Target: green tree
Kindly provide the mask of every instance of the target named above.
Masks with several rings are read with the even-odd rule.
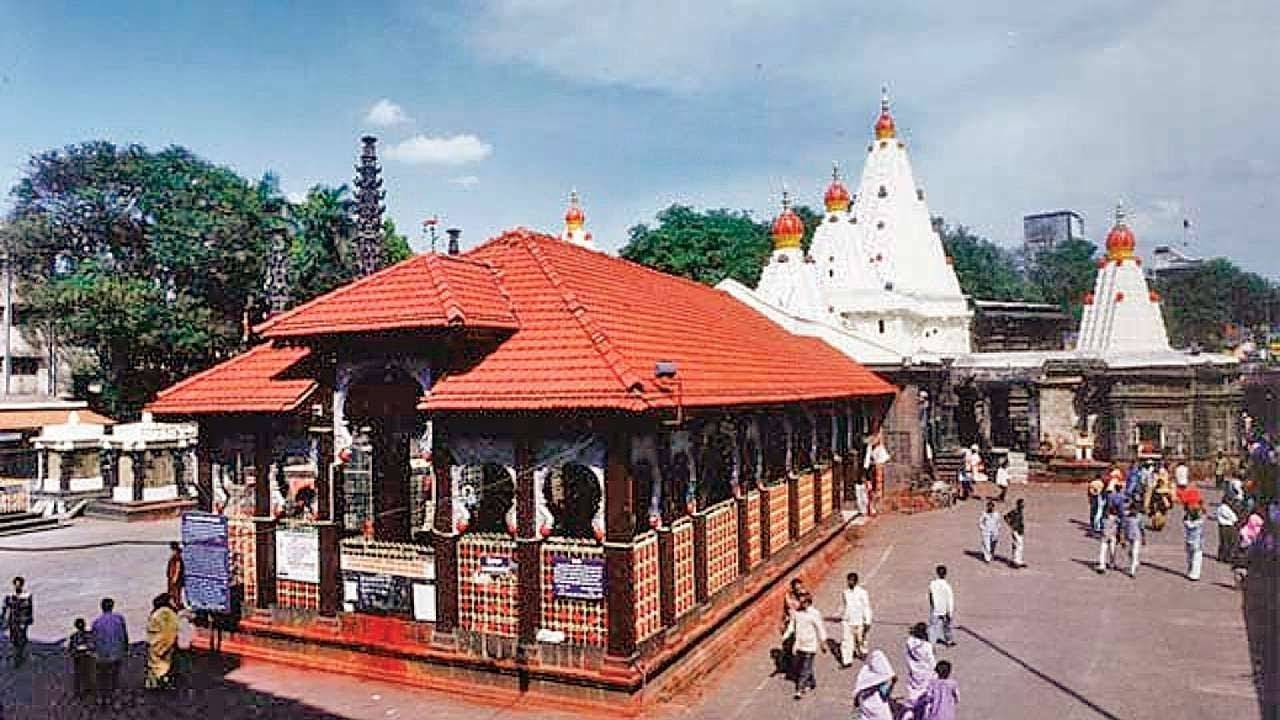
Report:
[[[770,233],[771,222],[756,221],[748,211],[722,209],[698,210],[686,205],[674,204],[657,214],[654,227],[639,223],[630,229],[628,242],[620,251],[621,257],[713,286],[726,278],[732,278],[752,288],[758,283],[761,271],[772,249]],[[808,206],[799,205],[792,208],[804,223],[805,231],[801,245],[807,253],[814,233],[825,217]]]
[[[1057,304],[1079,320],[1084,295],[1092,288],[1097,274],[1096,246],[1085,240],[1072,238],[1038,254],[1028,273],[1030,281],[1044,301]]]
[[[261,293],[266,227],[271,221],[263,202],[275,192],[268,177],[256,185],[177,146],[154,153],[138,145],[120,147],[106,142],[89,142],[33,156],[25,174],[14,188],[8,251],[17,261],[22,293],[36,316],[44,320],[65,344],[86,349],[92,360],[80,373],[103,381],[102,407],[122,417],[132,414],[159,389],[239,349],[243,322],[256,320],[253,298]]]
[[[1019,267],[1013,253],[973,233],[964,225],[949,225],[941,218],[935,218],[934,222],[940,233],[946,253],[952,260],[962,291],[967,295],[979,300],[1034,301],[1042,300],[1039,289],[1030,283]]]
[[[355,203],[346,185],[334,187],[319,184],[312,187],[303,201],[289,206],[289,216],[293,231],[290,254],[290,279],[291,297],[295,304],[332,290],[356,278],[358,274],[358,260],[355,245],[356,226]],[[406,238],[398,233],[393,222],[388,218],[383,225],[383,262],[388,265],[407,259],[412,253]]]
[[[752,287],[758,282],[763,264],[772,247],[767,227],[751,218],[748,212],[723,209],[700,211],[685,205],[674,204],[658,213],[653,227],[640,223],[629,230],[629,241],[620,251],[621,257],[670,273],[713,285],[726,278],[731,278]]]
[[[1166,276],[1153,284],[1163,297],[1162,307],[1172,343],[1179,346],[1197,345],[1217,350],[1227,342],[1227,326],[1234,325],[1256,330],[1265,330],[1274,319],[1270,314],[1280,303],[1280,290],[1266,279],[1256,274],[1244,271],[1226,259],[1216,258],[1192,269]]]

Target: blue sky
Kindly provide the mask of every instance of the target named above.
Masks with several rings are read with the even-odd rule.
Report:
[[[1183,241],[1182,218],[1193,220],[1192,254],[1229,255],[1248,268],[1277,278],[1274,254],[1280,147],[1274,128],[1280,105],[1272,80],[1280,73],[1280,3],[1256,0],[1219,4],[1190,0],[1148,3],[1083,0],[1052,9],[1025,2],[868,3],[826,0],[620,3],[607,0],[482,0],[461,4],[392,2],[40,3],[0,0],[0,186],[11,187],[32,152],[89,139],[183,145],[252,177],[274,170],[289,193],[350,180],[361,134],[381,137],[389,212],[417,241],[419,220],[432,214],[463,228],[467,246],[515,224],[558,231],[568,190],[578,187],[596,240],[612,250],[624,243],[626,228],[674,201],[774,213],[783,182],[803,201],[818,205],[832,159],[858,173],[883,82],[890,83],[896,116],[933,211],[1006,245],[1020,241],[1022,214],[1066,207],[1083,212],[1090,237],[1104,236],[1116,200],[1126,201],[1142,247]],[[371,119],[370,110],[383,99],[400,108]]]

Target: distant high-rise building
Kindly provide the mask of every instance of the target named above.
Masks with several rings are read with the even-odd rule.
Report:
[[[1028,215],[1024,216],[1024,249],[1029,259],[1064,242],[1074,239],[1084,239],[1083,220],[1078,213],[1068,210],[1061,210],[1052,212]]]

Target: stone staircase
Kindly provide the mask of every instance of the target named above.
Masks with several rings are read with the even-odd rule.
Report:
[[[1009,466],[1010,479],[1011,483],[1027,483],[1030,472],[1030,467],[1025,452],[1009,451],[1007,455]]]
[[[937,453],[934,458],[934,467],[935,479],[954,483],[958,481],[958,475],[963,466],[963,449],[953,449]]]
[[[14,535],[53,529],[60,527],[60,521],[55,517],[47,517],[38,513],[26,512],[0,514],[0,536]]]

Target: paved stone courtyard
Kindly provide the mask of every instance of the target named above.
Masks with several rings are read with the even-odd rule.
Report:
[[[1019,487],[1010,496],[1028,498],[1028,568],[1017,572],[1002,563],[984,564],[976,554],[978,502],[921,515],[888,517],[867,529],[861,545],[825,579],[811,578],[823,613],[835,617],[844,571],[860,571],[876,608],[871,646],[884,649],[901,674],[905,629],[928,611],[925,589],[935,563],[948,564],[957,596],[958,647],[938,651],[954,663],[961,688],[961,718],[1107,718],[1258,717],[1239,591],[1232,588],[1230,570],[1212,560],[1217,537],[1209,532],[1203,580],[1192,584],[1182,576],[1181,532],[1154,533],[1135,581],[1116,571],[1100,577],[1092,569],[1097,545],[1083,533],[1086,503],[1079,488]],[[121,525],[83,520],[73,527],[36,535],[0,539],[0,573],[27,575],[36,598],[35,657],[27,668],[0,676],[5,718],[100,717],[67,699],[67,663],[61,643],[77,613],[92,619],[100,595],[117,597],[135,640],[142,640],[149,597],[162,590],[167,541],[177,536],[176,522]],[[429,706],[431,718],[555,718],[551,713],[470,704],[444,695],[258,663],[239,664],[228,659],[201,658],[192,688],[172,695],[150,696],[137,691],[142,673],[140,644],[127,674],[132,689],[106,717],[331,718],[422,717]],[[839,670],[829,655],[818,657],[818,692],[797,703],[783,677],[769,677],[776,627],[762,627],[735,660],[653,715],[674,718],[843,718],[851,715],[851,687],[857,669]],[[32,547],[67,547],[56,552],[28,552]]]

